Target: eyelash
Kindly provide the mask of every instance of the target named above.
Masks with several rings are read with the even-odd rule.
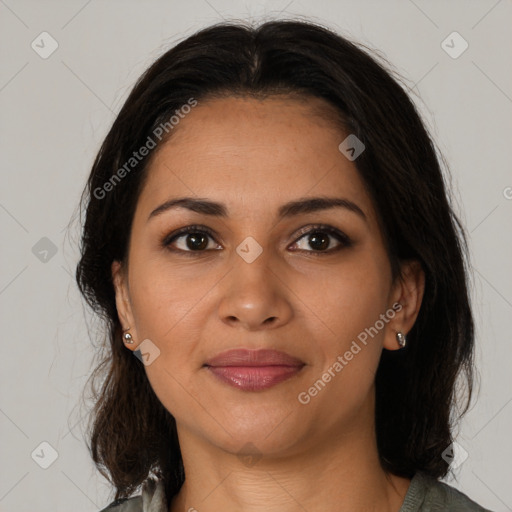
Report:
[[[297,243],[300,240],[306,235],[318,232],[325,233],[338,239],[341,245],[333,249],[329,249],[325,251],[305,250],[298,249],[297,251],[311,253],[316,256],[328,255],[353,245],[353,241],[344,233],[328,225],[320,224],[314,224],[301,229],[298,234],[298,237],[293,244]],[[163,247],[173,252],[183,254],[187,256],[194,256],[194,253],[208,252],[206,250],[195,251],[170,248],[170,244],[185,234],[206,234],[215,240],[215,235],[213,231],[206,226],[198,225],[191,225],[180,229],[166,236],[161,243]]]

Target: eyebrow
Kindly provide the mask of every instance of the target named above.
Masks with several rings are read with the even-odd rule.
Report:
[[[355,203],[345,198],[329,197],[306,197],[283,204],[278,210],[278,218],[282,219],[291,217],[325,210],[335,208],[343,208],[352,212],[360,216],[366,223],[368,220],[362,209]],[[176,208],[184,208],[194,212],[215,217],[227,218],[229,216],[227,208],[224,204],[201,198],[183,197],[169,200],[159,206],[152,211],[148,217],[148,221],[153,218],[169,210]]]

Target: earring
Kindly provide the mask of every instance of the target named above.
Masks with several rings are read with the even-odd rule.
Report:
[[[123,339],[126,344],[133,344],[134,342],[132,337],[130,333],[128,332],[130,328],[123,330]]]
[[[400,347],[400,348],[404,348],[406,345],[407,339],[406,341],[406,336],[400,331],[396,333],[396,338]]]

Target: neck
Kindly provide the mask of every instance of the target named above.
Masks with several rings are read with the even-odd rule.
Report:
[[[411,481],[385,472],[379,463],[374,426],[362,429],[360,425],[336,437],[326,436],[298,452],[275,456],[263,456],[258,460],[249,461],[215,447],[182,428],[178,429],[186,476],[184,484],[171,503],[170,512],[239,512],[294,512],[300,510],[329,512],[351,510],[387,512],[398,512]]]

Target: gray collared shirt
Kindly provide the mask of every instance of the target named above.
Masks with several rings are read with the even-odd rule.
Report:
[[[439,481],[422,472],[417,472],[412,479],[402,505],[398,512],[492,512],[482,507],[473,501],[466,495],[449,485]],[[162,482],[148,479],[143,486],[141,496],[115,501],[100,512],[170,512],[165,499],[164,487]]]

